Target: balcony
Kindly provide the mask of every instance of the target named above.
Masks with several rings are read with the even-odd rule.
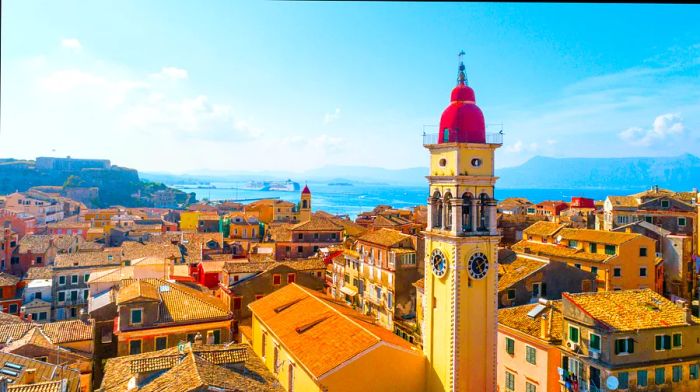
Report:
[[[486,124],[487,131],[485,137],[485,144],[502,145],[503,143],[503,137],[502,124]],[[433,145],[438,144],[438,138],[439,134],[437,126],[423,126],[423,146]]]

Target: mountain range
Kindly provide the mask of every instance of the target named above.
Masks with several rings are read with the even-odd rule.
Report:
[[[673,157],[605,158],[556,158],[536,156],[519,166],[497,169],[495,174],[500,177],[497,185],[502,188],[528,188],[591,189],[595,188],[618,189],[644,189],[654,185],[675,190],[689,190],[695,187],[700,187],[700,158],[690,153]],[[343,166],[331,165],[301,173],[285,172],[252,172],[218,173],[206,172],[177,175],[162,173],[143,173],[142,176],[150,180],[174,184],[206,182],[232,182],[256,180],[278,180],[290,178],[297,181],[324,182],[378,183],[396,185],[424,185],[428,167],[418,167],[402,169],[390,169],[362,166]]]

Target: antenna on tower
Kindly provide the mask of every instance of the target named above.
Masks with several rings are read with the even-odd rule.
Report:
[[[465,68],[463,60],[463,55],[464,57],[465,53],[462,49],[458,54],[459,63],[458,68],[458,79],[457,81],[458,85],[468,85],[468,81],[466,75]]]

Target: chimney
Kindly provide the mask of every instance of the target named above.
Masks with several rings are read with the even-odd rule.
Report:
[[[79,312],[79,319],[84,322],[87,322],[89,318],[89,315],[84,308],[81,308]]]
[[[683,305],[683,309],[685,314],[685,321],[688,325],[693,323],[693,318],[692,309],[689,305],[687,301],[684,301]]]
[[[549,340],[550,336],[550,332],[548,326],[548,319],[546,311],[540,318],[540,338],[544,340]]]
[[[197,346],[202,346],[203,340],[202,334],[199,332],[198,332],[195,337],[194,341],[194,345]]]
[[[27,368],[24,374],[24,384],[33,384],[35,383],[35,379],[36,369],[34,368]]]

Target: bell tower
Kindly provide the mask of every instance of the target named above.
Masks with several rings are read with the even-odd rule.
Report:
[[[502,143],[502,133],[487,135],[483,114],[475,102],[475,93],[468,85],[461,51],[456,88],[452,90],[450,103],[442,115],[437,135],[424,135],[423,143],[430,153],[428,224],[425,233],[425,284],[423,332],[423,349],[427,360],[426,391],[496,391],[497,282],[497,248],[500,238],[496,225],[496,201],[494,197],[494,187],[497,179],[494,175],[494,152]]]
[[[302,191],[300,199],[299,210],[299,221],[302,222],[309,221],[311,218],[311,192],[306,184]]]

